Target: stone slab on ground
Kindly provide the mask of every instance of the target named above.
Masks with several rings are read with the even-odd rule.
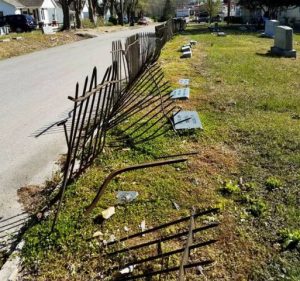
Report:
[[[180,111],[180,112],[174,115],[174,125],[176,130],[193,129],[203,129],[203,127],[201,121],[197,112],[195,111]]]

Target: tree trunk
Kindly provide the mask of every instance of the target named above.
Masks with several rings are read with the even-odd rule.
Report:
[[[230,22],[231,8],[231,0],[228,0],[227,13],[228,20],[227,21],[228,26]]]
[[[92,0],[88,0],[88,5],[89,19],[95,26],[96,24],[94,16],[94,13],[93,4]]]
[[[63,13],[63,25],[62,29],[65,30],[69,30],[70,28],[70,19],[69,6],[67,1],[66,0],[62,0],[61,2]]]
[[[76,24],[76,28],[80,29],[82,26],[81,19],[80,17],[81,11],[76,8],[75,9],[75,16]]]

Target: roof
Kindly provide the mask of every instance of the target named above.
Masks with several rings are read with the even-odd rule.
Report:
[[[16,0],[2,0],[5,2],[17,8],[25,8],[25,6],[18,1]]]
[[[45,0],[19,0],[21,3],[22,4],[26,7],[30,8],[31,7],[38,7],[42,6],[42,5],[44,1]],[[10,1],[12,0],[8,0]]]

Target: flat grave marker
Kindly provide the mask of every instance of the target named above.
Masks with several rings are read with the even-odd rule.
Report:
[[[195,111],[180,111],[180,112],[176,114],[175,113],[173,117],[174,121],[174,125],[176,130],[193,129],[203,129],[203,127],[201,121],[197,112]]]

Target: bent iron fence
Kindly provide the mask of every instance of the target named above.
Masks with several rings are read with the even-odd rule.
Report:
[[[206,259],[196,262],[189,263],[190,252],[213,244],[218,241],[214,239],[203,239],[196,238],[196,235],[203,232],[218,226],[219,222],[213,222],[196,227],[196,219],[210,214],[216,213],[220,210],[215,208],[202,211],[198,211],[192,210],[191,215],[158,226],[138,233],[133,234],[107,244],[107,256],[111,259],[117,259],[119,265],[110,269],[105,275],[113,276],[115,273],[114,280],[133,280],[165,275],[169,273],[177,271],[178,277],[178,281],[183,281],[186,269],[199,267],[203,268],[214,263],[212,259]],[[189,222],[187,230],[179,231],[175,233],[164,236],[157,235],[157,232],[166,230],[169,227],[175,227],[185,222]],[[146,235],[147,234],[155,235],[159,237],[149,241],[138,243],[135,242],[133,246],[126,247],[125,243]],[[184,239],[185,242],[183,247],[169,251],[163,251],[163,245],[166,243],[173,243],[180,244],[179,239]],[[153,257],[153,254],[140,259],[135,251],[145,251],[153,253],[155,249],[152,247],[156,247],[156,253]],[[159,263],[160,270],[155,270],[152,263],[151,270],[145,266],[148,262]],[[170,265],[172,257],[177,255],[181,255],[179,264]],[[121,274],[122,269],[127,269],[127,274]],[[136,270],[139,274],[134,274]],[[145,271],[141,275],[140,271]],[[174,248],[173,244],[170,248]],[[115,274],[117,270],[119,273]]]
[[[136,117],[141,111],[146,112],[122,131],[122,136],[116,140],[116,144],[126,141],[128,143],[135,144],[150,140],[167,132],[170,128],[169,124],[173,125],[171,117],[175,110],[180,111],[173,104],[169,94],[171,92],[168,82],[164,81],[163,73],[159,66],[154,63],[158,58],[165,42],[170,39],[176,30],[176,26],[171,19],[165,24],[163,29],[157,29],[156,33],[142,33],[127,38],[124,50],[121,41],[112,42],[112,65],[106,71],[100,84],[97,80],[97,71],[95,67],[90,79],[86,77],[81,96],[79,92],[79,84],[77,83],[74,97],[68,97],[74,103],[71,118],[70,132],[67,128],[68,118],[57,125],[64,126],[64,128],[68,150],[64,168],[63,182],[58,197],[60,197],[52,229],[54,229],[61,206],[66,186],[83,172],[103,150],[105,144],[107,131],[128,119]]]

